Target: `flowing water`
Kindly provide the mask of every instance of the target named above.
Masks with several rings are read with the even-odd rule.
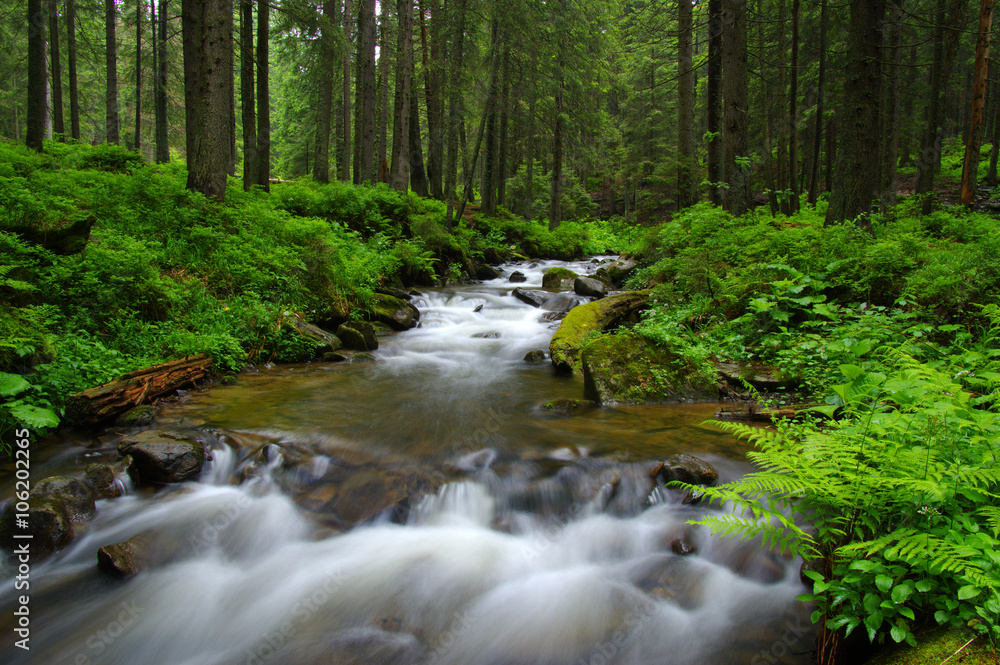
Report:
[[[72,663],[212,665],[333,663],[495,665],[808,663],[814,637],[806,608],[798,602],[800,563],[751,544],[719,540],[685,523],[709,510],[685,503],[677,492],[654,489],[649,470],[670,453],[691,453],[713,463],[723,481],[745,472],[744,446],[707,424],[716,404],[590,408],[567,415],[540,408],[545,401],[582,396],[582,382],[522,360],[528,351],[546,348],[559,319],[549,312],[573,305],[572,294],[556,294],[540,311],[513,298],[506,278],[481,284],[432,290],[413,300],[421,311],[421,327],[381,339],[375,362],[285,366],[242,375],[238,385],[197,393],[164,410],[154,427],[195,435],[211,446],[211,459],[198,482],[99,501],[97,514],[67,549],[31,567],[31,652],[7,647],[17,595],[9,566],[0,587],[5,663]],[[90,460],[114,458],[114,435],[94,441],[64,440],[34,445],[32,478],[77,470]],[[139,535],[159,561],[131,580],[112,579],[95,568],[97,548]],[[527,288],[539,289],[545,262],[524,271]],[[568,267],[587,273],[597,266],[581,262]]]

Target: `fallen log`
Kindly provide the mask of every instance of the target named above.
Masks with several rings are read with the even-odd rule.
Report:
[[[119,379],[72,395],[67,400],[64,421],[74,426],[94,425],[105,422],[143,403],[148,403],[165,396],[180,388],[191,385],[205,376],[212,361],[208,355],[200,354],[130,372]]]

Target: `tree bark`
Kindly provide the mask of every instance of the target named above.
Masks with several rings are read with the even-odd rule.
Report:
[[[45,16],[43,12],[42,0],[27,0],[28,48],[28,95],[26,107],[26,146],[37,151],[42,151],[45,123],[45,84],[46,80],[45,61]]]
[[[482,171],[481,202],[481,210],[488,214],[495,214],[497,210],[496,191],[496,162],[498,107],[497,98],[498,82],[492,75],[484,111],[486,119],[485,150],[483,167]],[[495,54],[499,54],[503,48],[500,42],[499,20],[494,19],[492,29],[492,49]]]
[[[376,167],[379,171],[378,182],[388,182],[388,137],[389,118],[393,112],[389,104],[390,71],[389,64],[392,60],[394,50],[390,42],[390,1],[380,2],[380,14],[378,30],[379,38],[379,57],[377,67],[377,105],[378,109],[377,134],[375,149],[375,157]]]
[[[879,134],[881,138],[881,155],[879,197],[883,210],[896,204],[896,186],[895,186],[899,148],[899,137],[903,8],[904,0],[889,0],[890,18],[885,29],[884,59],[886,70],[883,100],[881,106],[882,111],[879,116],[882,124]]]
[[[137,151],[141,149],[141,117],[142,105],[141,101],[142,85],[142,16],[144,12],[143,0],[136,0],[136,58],[135,105],[134,147]]]
[[[818,199],[819,191],[819,164],[820,160],[825,96],[826,56],[826,42],[828,23],[828,11],[827,0],[821,0],[820,20],[819,55],[819,66],[817,86],[817,105],[816,110],[812,165],[810,179],[808,200],[811,205],[815,205]]]
[[[695,176],[697,165],[694,144],[694,129],[693,125],[695,93],[695,76],[693,66],[692,29],[693,21],[692,4],[689,0],[678,0],[678,107],[678,132],[677,147],[678,152],[677,181],[677,205],[679,210],[697,203],[697,193]]]
[[[707,99],[707,119],[709,139],[707,150],[707,162],[710,200],[716,205],[721,205],[722,201],[721,187],[722,177],[722,137],[721,133],[722,83],[722,51],[723,45],[722,0],[708,0],[709,21],[708,26],[709,35],[708,52]]]
[[[241,68],[240,66],[241,111],[244,155],[243,178],[243,189],[248,192],[253,185],[257,184],[259,171],[255,100],[254,54],[253,45],[254,34],[253,11],[253,0],[240,0]]]
[[[778,71],[778,84],[772,93],[777,107],[776,112],[778,118],[783,118],[784,114],[781,102],[784,98],[787,88],[787,72],[786,61],[788,50],[786,30],[787,14],[786,0],[778,0],[778,17],[777,22],[779,34],[777,41],[777,48],[774,58]],[[787,215],[791,213],[790,199],[788,190],[789,172],[788,156],[789,152],[789,123],[778,120],[776,136],[777,142],[776,150],[777,156],[777,181],[779,190],[776,195],[781,213]]]
[[[397,0],[398,28],[395,93],[393,141],[390,184],[392,188],[402,192],[409,191],[410,161],[408,152],[411,84],[413,65],[412,29],[413,25],[413,0]]]
[[[723,0],[723,23],[724,29],[722,58],[724,95],[723,178],[727,186],[723,198],[723,208],[735,216],[743,215],[750,207],[751,199],[749,166],[742,160],[749,159],[748,116],[747,42],[746,23],[746,0]]]
[[[978,32],[969,129],[963,168],[962,187],[962,205],[973,206],[976,191],[985,97],[985,90],[990,52],[990,41],[994,0],[981,0],[979,28]]]
[[[416,87],[416,82],[411,73],[411,91],[409,105],[409,119],[408,130],[410,185],[416,195],[427,198],[429,190],[429,184],[427,179],[423,156],[418,98]]]
[[[789,108],[787,122],[789,141],[789,178],[787,184],[789,192],[789,208],[791,215],[799,211],[800,182],[798,122],[798,87],[800,0],[792,0],[792,29],[789,97]]]
[[[59,141],[65,142],[65,132],[62,91],[61,66],[59,43],[58,10],[58,0],[49,0],[49,34],[53,124],[53,131]]]
[[[167,107],[167,38],[168,16],[168,0],[159,0],[159,37],[155,93],[156,137],[156,163],[165,163],[170,161],[169,151]]]
[[[510,98],[510,60],[509,51],[504,50],[502,75],[503,85],[499,100],[499,131],[496,164],[496,199],[497,205],[505,205],[506,184],[508,175],[508,163],[509,147],[508,143]]]
[[[117,61],[116,24],[117,17],[115,0],[105,0],[105,39],[106,103],[106,141],[116,145],[120,144],[120,121],[118,103]]]
[[[351,15],[351,0],[344,0],[343,11],[343,29],[344,47],[342,69],[342,95],[340,135],[338,139],[338,146],[340,154],[338,178],[344,182],[351,182],[351,157],[352,153],[351,132],[351,81],[350,68],[351,50],[349,46],[351,42],[350,28],[352,24]]]
[[[423,43],[423,61],[425,76],[426,109],[428,134],[427,173],[430,196],[441,201],[443,197],[444,143],[443,93],[445,86],[445,68],[442,61],[444,50],[442,25],[444,21],[438,0],[429,0],[430,18],[430,37],[428,46],[426,23],[422,2],[420,6],[421,32]]]
[[[256,59],[257,78],[256,82],[257,120],[257,176],[256,183],[265,191],[269,192],[270,180],[270,161],[271,143],[269,77],[269,0],[258,0]]]
[[[374,147],[376,112],[376,68],[375,51],[376,41],[375,0],[361,0],[358,6],[358,52],[356,62],[356,89],[355,166],[354,181],[356,185],[365,182],[375,183],[377,177],[376,166],[374,162]]]
[[[319,88],[316,127],[316,151],[313,172],[314,181],[324,184],[329,183],[329,150],[332,119],[333,75],[336,64],[336,54],[333,31],[340,30],[334,19],[335,7],[340,0],[324,0],[322,10],[321,39],[322,64],[319,70]]]
[[[232,0],[182,0],[182,25],[184,52],[186,126],[186,146],[188,169],[187,188],[219,200],[224,198],[230,161],[230,147],[229,140],[233,78],[231,69],[218,64],[231,62],[232,40]]]
[[[847,77],[842,108],[842,143],[826,218],[826,224],[856,220],[864,223],[863,216],[870,212],[878,181],[878,109],[881,96],[881,73],[879,48],[882,42],[882,25],[886,7],[885,0],[851,0],[848,49]]]
[[[456,21],[450,62],[449,105],[447,135],[447,159],[445,177],[444,195],[446,199],[446,226],[450,229],[453,225],[453,209],[456,193],[459,137],[461,126],[464,36],[466,13],[466,0],[457,0]]]
[[[70,136],[76,141],[80,141],[80,113],[78,89],[77,70],[76,21],[76,15],[75,0],[67,0],[66,9],[67,39],[67,60],[69,83],[70,105]]]

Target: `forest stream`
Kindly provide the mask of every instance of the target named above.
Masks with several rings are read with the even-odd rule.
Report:
[[[505,265],[502,279],[425,291],[411,301],[421,310],[420,327],[382,337],[373,361],[278,366],[240,375],[238,384],[192,393],[162,410],[153,427],[204,441],[210,457],[198,480],[153,490],[134,487],[122,476],[123,497],[97,501],[97,512],[67,548],[31,566],[31,652],[5,647],[4,663],[142,665],[332,664],[415,665],[712,665],[809,662],[814,639],[800,579],[800,563],[750,542],[714,537],[686,522],[711,510],[679,491],[655,487],[655,469],[669,455],[691,454],[713,465],[722,483],[748,471],[745,445],[707,423],[717,403],[582,408],[570,414],[541,408],[552,400],[581,398],[582,380],[554,374],[549,362],[525,362],[527,352],[547,348],[561,310],[584,299],[567,291],[537,309],[509,295],[514,286],[539,290],[545,268],[561,264],[585,275],[596,263]],[[116,460],[117,433],[93,439],[66,436],[33,443],[32,478],[75,473],[94,460]],[[96,567],[98,548],[140,536],[157,560],[131,579],[116,579]],[[0,628],[10,632],[17,594],[10,562],[0,582]],[[9,494],[13,471],[3,467],[0,488]],[[517,268],[527,282],[511,285],[507,276]]]

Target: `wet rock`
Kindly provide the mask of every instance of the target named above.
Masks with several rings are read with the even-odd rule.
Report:
[[[523,358],[524,362],[537,364],[545,362],[547,360],[547,356],[545,350],[538,349],[527,352]]]
[[[718,390],[713,376],[700,376],[689,371],[685,360],[667,347],[656,345],[634,334],[617,334],[599,338],[586,346],[581,353],[585,397],[604,403],[627,404],[659,403],[674,401],[700,401],[718,399]]]
[[[487,281],[500,278],[501,274],[499,271],[491,266],[483,264],[484,265],[477,265],[475,274],[477,279],[484,281]]]
[[[573,288],[574,281],[578,276],[578,274],[566,268],[557,266],[547,269],[543,276],[542,283],[544,288],[560,290]]]
[[[351,355],[348,360],[351,363],[357,363],[372,362],[376,361],[376,357],[373,354],[364,352],[359,352]]]
[[[192,439],[176,436],[161,431],[147,430],[136,435],[124,438],[118,445],[118,450],[121,455],[130,455],[133,459],[128,471],[139,483],[175,483],[194,478],[200,473],[205,456],[204,448],[201,443]]]
[[[32,553],[44,556],[66,547],[76,535],[74,525],[90,520],[95,513],[94,495],[90,487],[80,480],[63,476],[53,476],[38,482],[28,495],[27,533],[31,534],[30,548]],[[15,503],[10,502],[0,517],[0,546],[11,548],[24,541],[14,538],[15,534],[25,534],[24,528],[16,522]]]
[[[501,337],[501,333],[494,331],[489,331],[491,332],[476,333],[470,336],[473,338],[490,339],[497,339]]]
[[[543,410],[553,412],[567,414],[596,407],[597,403],[591,400],[560,398],[540,405]]]
[[[693,542],[683,537],[676,537],[671,542],[671,551],[679,556],[688,556],[696,553],[697,549]]]
[[[696,485],[709,486],[713,485],[718,477],[716,469],[709,463],[697,457],[686,454],[676,454],[668,457],[664,460],[660,475],[665,482],[678,481]]]
[[[478,313],[482,311],[484,307],[484,304],[478,304],[473,310],[474,313]]]
[[[721,379],[737,391],[745,390],[744,380],[757,390],[763,392],[773,392],[784,389],[793,389],[798,386],[797,382],[779,378],[777,369],[764,366],[746,366],[733,363],[718,363],[717,369]]]
[[[406,330],[416,326],[420,317],[419,310],[407,300],[393,296],[380,293],[375,293],[371,304],[375,318],[379,322],[387,325],[394,330]],[[345,339],[345,345],[348,345]]]
[[[636,260],[629,258],[623,257],[619,259],[605,264],[595,272],[595,276],[598,280],[619,288],[622,284],[634,271],[636,267]]]
[[[638,588],[658,598],[669,601],[687,610],[693,610],[703,605],[707,599],[707,579],[711,572],[710,566],[689,558],[663,554],[648,558],[637,563],[629,572],[629,577]]]
[[[342,324],[338,329],[337,335],[343,342],[345,348],[361,351],[370,351],[378,348],[378,342],[373,329],[369,322],[355,321],[350,321]]]
[[[549,294],[543,303],[542,308],[547,311],[560,312],[568,312],[583,302],[582,298],[575,294],[566,292]]]
[[[423,660],[425,650],[415,636],[400,629],[394,630],[386,630],[370,625],[351,628],[317,638],[310,643],[304,644],[298,641],[281,652],[283,662],[305,665],[415,665]]]
[[[388,511],[393,521],[404,522],[411,506],[426,493],[433,491],[436,483],[420,470],[410,467],[386,470],[375,467],[363,467],[348,474],[334,482],[324,481],[302,493],[296,501],[305,509],[325,517],[328,523],[339,528],[348,528],[367,521]]]
[[[119,578],[132,577],[150,568],[149,548],[150,544],[149,539],[142,534],[124,542],[103,546],[97,551],[97,567],[103,572]]]
[[[128,467],[132,462],[131,456],[127,456],[117,465],[105,463],[92,463],[86,467],[83,480],[90,486],[93,491],[95,498],[100,499],[114,498],[121,495],[121,488],[116,481],[117,475],[126,473]]]
[[[593,278],[581,276],[576,278],[573,285],[574,292],[579,295],[590,297],[597,299],[603,298],[607,293],[607,288],[605,284]]]
[[[237,375],[233,374],[226,374],[221,377],[219,381],[221,385],[228,386],[236,385],[238,381]]]
[[[156,415],[155,407],[147,404],[137,406],[123,413],[116,418],[115,425],[121,427],[145,427],[152,423]]]
[[[400,288],[396,288],[389,286],[375,287],[375,293],[382,294],[406,301],[411,300],[414,295],[423,295],[414,289],[407,291]]]
[[[573,308],[565,318],[550,342],[550,355],[555,369],[566,372],[581,372],[580,352],[584,343],[593,333],[608,329],[638,312],[647,306],[649,291],[637,291],[614,295]]]
[[[489,468],[497,458],[497,452],[490,448],[481,450],[463,455],[454,460],[451,464],[456,470],[467,472],[477,472]]]
[[[520,271],[515,271],[509,276],[508,281],[514,283],[523,283],[527,281],[527,277]]]
[[[566,316],[568,312],[545,312],[540,318],[541,321],[546,322],[555,322],[563,320]]]
[[[495,266],[505,262],[505,260],[503,253],[495,247],[490,246],[483,249],[483,256],[484,262],[492,266]]]
[[[546,301],[550,294],[542,292],[530,290],[527,290],[517,287],[512,290],[512,295],[519,300],[535,307],[541,307]]]
[[[339,362],[347,360],[348,356],[343,354],[339,352],[325,352],[320,358],[321,361],[326,362]]]
[[[343,346],[341,340],[335,335],[317,326],[307,322],[297,316],[287,316],[285,320],[290,324],[304,337],[313,342],[315,347],[313,357],[319,356],[323,353],[336,351]]]

